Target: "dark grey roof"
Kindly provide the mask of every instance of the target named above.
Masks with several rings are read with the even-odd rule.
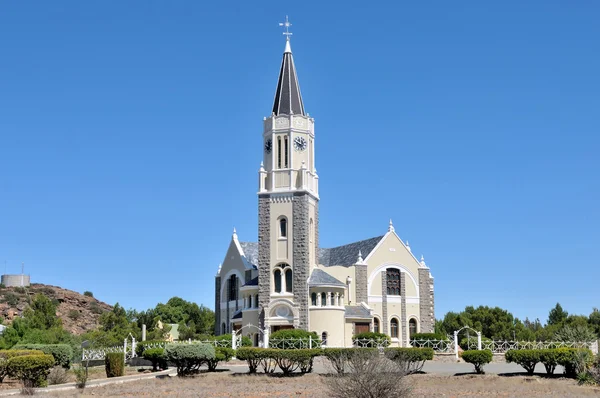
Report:
[[[258,243],[256,242],[240,242],[240,246],[241,246],[247,261],[254,266],[255,269],[257,269],[258,261]]]
[[[278,79],[278,83],[272,111],[275,115],[279,115],[283,114],[287,115],[292,114],[306,115],[305,112],[298,81],[292,54],[288,42],[284,53]]]
[[[242,317],[242,312],[240,309],[239,311],[235,313],[231,319],[241,319]]]
[[[334,277],[330,275],[324,271],[320,269],[314,269],[310,277],[308,282],[309,286],[320,286],[324,285],[331,286],[336,286],[345,287],[345,284]]]
[[[361,305],[357,305],[359,306],[345,306],[345,318],[372,318],[370,311]]]
[[[359,250],[361,251],[362,257],[366,258],[381,240],[383,236],[376,237],[328,249],[320,248],[318,253],[319,257],[319,264],[326,266],[352,266],[357,262]]]
[[[258,286],[258,276],[245,283],[243,286]]]

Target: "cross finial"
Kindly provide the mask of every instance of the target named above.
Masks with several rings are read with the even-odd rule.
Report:
[[[390,219],[389,224],[388,232],[393,232],[395,230],[392,222],[392,219]]]
[[[290,36],[294,33],[289,32],[289,27],[293,25],[289,22],[288,16],[286,14],[286,18],[285,22],[281,23],[279,23],[279,26],[284,27],[285,27],[285,32],[282,34],[286,36],[286,40],[288,41],[290,40]]]

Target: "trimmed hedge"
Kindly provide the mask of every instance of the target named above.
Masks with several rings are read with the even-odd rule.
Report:
[[[571,377],[576,377],[579,370],[577,365],[583,365],[584,368],[591,364],[593,360],[593,356],[592,352],[588,349],[568,348],[556,348],[557,356],[557,363],[564,367],[564,372],[566,376]],[[579,361],[583,361],[585,363],[580,364]]]
[[[117,377],[124,376],[125,371],[124,367],[125,361],[125,357],[124,353],[120,352],[116,352],[112,353],[105,353],[105,367],[107,378]]]
[[[310,342],[312,341],[313,346],[320,346],[321,341],[318,335],[314,332],[310,332],[299,329],[288,329],[286,330],[282,330],[275,332],[269,336],[269,347],[276,349],[304,349],[309,348]]]
[[[163,349],[167,342],[163,340],[147,340],[145,341],[137,342],[136,344],[135,351],[137,356],[143,356],[143,352],[148,348],[158,348],[159,344]]]
[[[208,344],[194,343],[189,344],[183,343],[169,343],[164,350],[168,361],[174,364],[177,368],[177,375],[181,377],[190,375],[196,373],[204,362],[215,359],[216,355],[214,346]]]
[[[508,363],[516,363],[523,367],[527,372],[528,375],[533,375],[535,368],[536,364],[540,361],[540,350],[527,350],[508,350],[505,354],[505,358]]]
[[[44,353],[39,350],[0,350],[0,383],[2,383],[5,377],[9,375],[8,362],[11,358],[19,356],[36,355],[43,355]]]
[[[558,364],[559,355],[556,349],[540,349],[539,352],[540,361],[544,366],[547,374],[550,375],[554,374],[555,369]]]
[[[465,350],[462,354],[462,358],[465,362],[473,364],[475,368],[476,373],[481,374],[485,373],[483,369],[484,365],[492,361],[493,355],[490,350]]]
[[[247,361],[249,369],[249,373],[256,373],[258,366],[263,358],[265,358],[265,350],[267,349],[261,348],[247,347],[243,347],[236,350],[236,355],[237,359]]]
[[[360,346],[365,348],[372,347],[377,347],[382,346],[386,347],[391,344],[391,340],[390,336],[382,333],[372,332],[363,332],[365,333],[360,333],[352,337],[353,344],[360,340],[361,342]]]
[[[207,360],[207,363],[209,371],[215,371],[217,367],[219,362],[228,362],[231,358],[235,356],[235,352],[232,348],[220,347],[215,347],[215,358]]]
[[[55,362],[53,355],[40,354],[34,355],[14,356],[7,361],[7,366],[9,375],[22,381],[25,386],[38,387],[43,387],[47,386],[47,377]]]
[[[60,366],[66,369],[70,368],[72,357],[73,359],[73,350],[71,346],[67,344],[18,344],[13,347],[13,349],[39,350],[46,354],[54,356],[55,362],[55,366]]]
[[[158,371],[159,367],[163,369],[167,369],[167,362],[164,348],[150,348],[143,351],[142,357],[152,362],[153,371]]]
[[[324,351],[320,349],[273,349],[242,347],[235,352],[238,359],[247,361],[250,373],[256,373],[258,366],[261,365],[265,373],[273,373],[276,367],[280,368],[284,375],[289,375],[295,371],[299,370],[303,373],[308,373],[312,371],[314,358],[323,354]]]
[[[447,336],[443,334],[439,333],[414,333],[410,338],[410,340],[440,340],[444,341],[449,340]]]
[[[389,347],[384,349],[384,355],[398,365],[401,371],[406,374],[412,374],[421,371],[424,365],[426,360],[432,360],[434,356],[434,350],[431,348],[416,348],[394,347]]]

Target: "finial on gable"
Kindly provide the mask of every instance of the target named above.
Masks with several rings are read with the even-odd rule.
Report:
[[[359,250],[358,257],[358,263],[362,263],[363,261],[361,250]]]
[[[427,267],[426,263],[425,262],[423,254],[421,257],[420,264],[423,267]]]
[[[220,275],[222,266],[222,264],[220,263],[218,268],[217,275],[217,276]]]
[[[260,170],[260,172],[264,172],[265,171],[263,161],[261,161],[260,166],[259,172]]]
[[[238,238],[236,231],[236,229],[234,226],[233,230],[232,239],[237,240]]]
[[[408,240],[407,240],[405,245],[409,252],[411,252],[411,248]]]
[[[393,224],[392,219],[390,219],[389,224],[388,232],[394,232],[395,230]]]

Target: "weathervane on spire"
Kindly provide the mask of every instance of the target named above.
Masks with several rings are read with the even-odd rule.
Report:
[[[286,14],[286,18],[285,22],[281,23],[279,23],[279,26],[284,27],[285,27],[285,32],[281,33],[286,36],[286,40],[288,41],[290,40],[290,36],[294,33],[289,32],[289,27],[293,25],[289,22],[288,16]]]

